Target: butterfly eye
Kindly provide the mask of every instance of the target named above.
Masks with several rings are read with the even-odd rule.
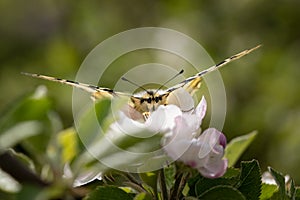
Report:
[[[151,98],[148,98],[147,101],[150,105],[151,102]]]
[[[155,97],[155,102],[158,103],[161,99],[161,97]]]

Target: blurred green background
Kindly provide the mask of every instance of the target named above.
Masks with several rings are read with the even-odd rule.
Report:
[[[242,50],[260,44],[264,44],[261,49],[221,70],[227,94],[227,117],[223,131],[229,139],[249,132],[253,130],[258,130],[259,134],[255,141],[243,156],[243,160],[255,158],[259,160],[263,170],[270,165],[278,170],[291,175],[296,181],[296,185],[300,184],[300,136],[300,92],[299,88],[300,70],[300,63],[299,59],[300,51],[300,0],[281,0],[251,1],[247,0],[209,1],[188,0],[184,1],[171,0],[159,1],[134,0],[130,1],[67,1],[34,1],[0,0],[0,34],[1,38],[0,55],[0,110],[4,110],[8,107],[13,105],[13,101],[41,84],[47,85],[55,107],[62,119],[66,128],[73,124],[72,113],[72,88],[40,80],[31,79],[20,75],[21,71],[31,72],[50,75],[63,78],[74,79],[77,71],[85,57],[97,44],[115,34],[133,28],[149,26],[170,28],[188,35],[203,45],[216,62]],[[116,80],[122,75],[121,68],[109,71],[107,77],[100,81],[102,86],[112,87]]]

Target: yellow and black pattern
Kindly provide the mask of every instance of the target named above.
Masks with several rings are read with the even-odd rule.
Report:
[[[192,95],[199,89],[204,75],[216,70],[225,65],[246,55],[260,47],[262,45],[259,45],[253,48],[245,50],[226,59],[215,65],[210,67],[207,69],[200,72],[195,75],[188,78],[176,85],[171,87],[164,91],[160,90],[161,88],[154,90],[147,90],[140,86],[137,86],[145,91],[140,93],[131,95],[124,93],[115,91],[109,88],[107,88],[91,85],[69,80],[52,77],[43,75],[27,73],[22,73],[22,74],[33,77],[47,80],[57,82],[79,88],[87,92],[91,93],[92,99],[99,99],[105,97],[113,98],[121,95],[126,96],[130,96],[131,101],[130,106],[145,116],[147,116],[153,111],[160,105],[166,105],[168,101],[167,100],[169,95],[173,92],[179,88],[183,88]],[[136,85],[136,84],[124,78],[121,78],[124,80]],[[183,69],[177,74],[173,78],[182,73],[183,73]],[[170,78],[167,82],[171,80]]]

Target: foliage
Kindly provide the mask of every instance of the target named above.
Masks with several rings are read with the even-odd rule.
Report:
[[[244,151],[250,144],[254,139],[258,133],[255,131],[248,134],[231,140],[226,149],[225,157],[228,158],[229,162],[228,166],[231,167],[236,163],[238,159]]]
[[[230,167],[222,178],[211,179],[203,177],[196,171],[178,162],[173,163],[160,170],[144,173],[129,173],[113,170],[96,162],[95,158],[89,156],[83,147],[74,128],[60,130],[59,120],[52,109],[51,103],[44,90],[41,96],[40,87],[36,92],[21,99],[12,108],[2,115],[0,138],[7,138],[7,130],[15,130],[10,133],[17,136],[9,138],[9,142],[5,143],[1,146],[0,197],[7,199],[70,199],[83,198],[87,200],[100,199],[134,199],[138,200],[157,199],[251,199],[295,199],[300,198],[300,193],[293,180],[286,183],[282,174],[270,167],[269,171],[277,185],[270,185],[262,182],[261,171],[257,160],[247,161],[242,161],[239,168]],[[256,133],[250,134],[233,139],[228,147],[226,156],[229,160],[233,158],[232,165],[236,162],[238,158],[253,139]],[[124,148],[139,149],[143,151],[144,146],[155,148],[155,143],[159,143],[160,137],[149,141],[122,136],[118,136],[118,144]],[[117,165],[129,165],[133,160],[120,159],[125,155],[118,154],[107,145],[96,152],[98,157],[110,157],[117,160],[124,160]],[[74,187],[75,176],[92,171],[101,172],[100,180],[96,178],[81,184],[81,187]],[[100,123],[107,124],[110,120],[110,100],[105,99],[96,103],[96,108],[104,111],[107,115],[97,119]],[[92,112],[88,111],[82,118],[84,125],[90,132],[93,128],[86,125]],[[90,141],[90,145],[105,145],[100,136],[95,143]],[[40,136],[45,140],[45,147],[40,146]],[[67,162],[71,169],[66,169]],[[25,126],[31,123],[35,120],[31,126]],[[35,134],[20,134],[30,132]],[[13,113],[22,113],[17,116]],[[13,167],[7,167],[13,163]],[[35,109],[36,105],[40,109]],[[50,135],[49,130],[52,130]]]

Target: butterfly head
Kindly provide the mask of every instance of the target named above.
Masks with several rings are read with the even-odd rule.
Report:
[[[151,90],[147,90],[147,91],[142,92],[132,96],[131,99],[132,102],[135,109],[140,112],[143,113],[150,112],[150,113],[157,109],[159,105],[166,105],[167,103],[167,98],[169,94],[168,92]]]

